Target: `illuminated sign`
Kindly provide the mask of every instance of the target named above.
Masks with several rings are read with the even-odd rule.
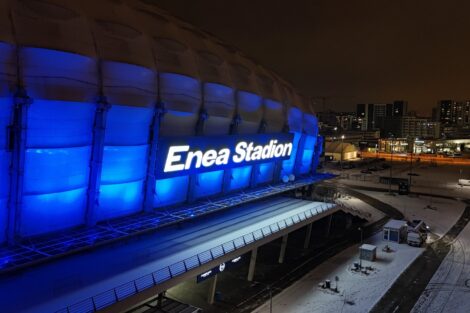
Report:
[[[239,256],[229,261],[222,263],[218,266],[211,269],[199,275],[198,275],[196,279],[198,283],[202,282],[211,277],[223,272],[225,270],[229,268],[232,268],[242,263],[242,256]]]
[[[228,168],[278,160],[283,160],[287,159],[291,156],[293,149],[293,135],[289,133],[277,133],[275,134],[239,135],[221,136],[179,137],[164,137],[160,138],[158,144],[157,167],[157,177],[161,178],[178,176],[193,173],[218,170]]]

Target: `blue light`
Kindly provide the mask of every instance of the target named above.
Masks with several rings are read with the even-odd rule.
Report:
[[[95,108],[95,104],[73,102],[37,100],[28,108],[28,119],[27,142],[24,172],[25,182],[23,192],[23,202],[20,231],[22,235],[30,235],[62,229],[83,224],[85,215],[86,201],[86,191],[88,183],[89,165],[91,153],[92,129]]]
[[[45,147],[49,148],[62,147],[73,147],[91,145],[92,139],[92,131],[95,108],[95,104],[73,102],[57,101],[35,100],[28,110],[28,120],[27,143],[28,147],[42,148]]]
[[[83,188],[70,191],[37,195],[29,195],[23,197],[21,221],[20,231],[23,236],[37,235],[45,232],[49,232],[84,224],[84,209],[86,205],[87,188]]]
[[[52,193],[80,188],[88,185],[88,172],[91,149],[90,147],[77,147],[79,148],[29,149],[26,150],[25,163],[25,172],[24,193],[29,194]]]
[[[146,176],[148,143],[149,130],[153,112],[147,108],[113,105],[107,115],[107,125],[105,133],[105,145],[103,153],[99,207],[97,212],[98,220],[107,219],[126,215],[140,211],[142,207],[143,195],[144,190],[143,185]]]
[[[156,181],[156,192],[154,202],[154,207],[160,207],[172,205],[186,201],[187,195],[188,183],[189,179],[188,176],[182,176],[178,177],[164,179],[160,179]]]
[[[8,209],[7,209],[10,184],[9,170],[11,154],[6,151],[7,147],[7,127],[10,123],[12,118],[12,110],[11,99],[4,98],[0,98],[0,243],[4,241],[8,217]]]
[[[264,163],[260,164],[258,170],[257,183],[260,184],[268,183],[272,181],[273,179],[274,170],[275,164],[274,162],[267,162],[269,163]]]
[[[216,171],[197,174],[197,180],[194,192],[195,198],[205,197],[217,194],[222,191],[222,185],[224,170]]]
[[[293,107],[289,109],[288,118],[288,124],[291,132],[302,132],[303,128],[303,116],[302,112],[298,109],[294,107]]]
[[[120,183],[145,179],[146,172],[147,151],[147,145],[141,146],[104,146],[103,165],[101,179],[101,184],[107,184]]]
[[[149,129],[153,113],[152,109],[149,108],[133,107],[113,105],[107,115],[107,122],[105,134],[105,144],[109,146],[120,146],[143,145],[148,144]]]
[[[242,167],[234,168],[231,171],[230,189],[231,191],[245,188],[249,186],[250,182],[252,167],[253,166],[246,166]]]
[[[297,132],[292,132],[294,135],[294,141],[293,139],[294,144],[293,148],[292,153],[289,159],[282,162],[281,178],[284,176],[288,176],[293,173],[296,157],[298,146],[299,141],[301,137],[301,133]]]
[[[266,107],[270,110],[277,111],[281,111],[282,109],[282,103],[269,99],[265,99],[264,102]]]
[[[306,136],[304,148],[304,149],[301,162],[303,162],[302,163],[299,170],[301,174],[306,174],[310,172],[313,159],[315,145],[316,143],[316,137],[312,136]]]
[[[100,185],[99,206],[97,213],[98,220],[103,220],[117,217],[127,215],[138,212],[142,209],[143,197],[143,181],[138,181],[129,183],[106,185]]]
[[[244,91],[240,91],[237,93],[239,105],[244,112],[259,112],[262,104],[262,99],[259,95],[252,93]]]

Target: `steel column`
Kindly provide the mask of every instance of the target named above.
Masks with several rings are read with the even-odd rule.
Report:
[[[150,131],[149,138],[149,147],[148,162],[146,179],[145,184],[144,207],[144,211],[148,212],[152,212],[154,207],[153,204],[154,196],[156,193],[156,179],[155,175],[156,167],[156,161],[158,146],[158,141],[161,122],[163,117],[166,112],[162,103],[159,100],[155,108],[152,124]]]
[[[96,213],[98,205],[101,181],[102,164],[103,160],[105,135],[107,114],[111,106],[107,102],[106,97],[100,96],[98,99],[96,106],[95,117],[93,129],[93,139],[92,152],[90,166],[90,172],[88,190],[86,217],[86,221],[87,225],[94,225],[97,221]]]
[[[215,295],[217,283],[217,279],[218,275],[217,274],[211,279],[210,284],[208,295],[208,303],[212,305],[214,302]]]
[[[256,264],[258,248],[256,246],[251,252],[248,274],[247,279],[249,281],[253,281],[254,277]]]
[[[285,258],[286,248],[287,248],[288,234],[287,234],[282,237],[282,241],[281,246],[280,253],[278,261],[278,263],[282,264],[284,262]]]
[[[22,202],[23,193],[24,171],[26,144],[26,140],[28,113],[28,109],[33,101],[27,94],[26,90],[20,86],[15,94],[14,100],[13,123],[10,128],[10,137],[9,148],[12,152],[12,158],[10,171],[10,185],[9,210],[8,219],[7,238],[8,244],[14,244],[18,234],[20,226]]]
[[[310,244],[311,237],[312,231],[313,223],[310,223],[307,227],[306,234],[304,242],[304,246],[303,247],[304,249],[308,249]]]

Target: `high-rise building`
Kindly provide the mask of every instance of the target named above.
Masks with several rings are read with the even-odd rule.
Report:
[[[387,109],[390,104],[357,104],[357,108],[356,112],[357,118],[357,125],[354,129],[365,131],[380,128],[381,123],[382,119],[389,115],[387,113]]]
[[[384,137],[388,137],[392,135],[397,138],[406,138],[410,137],[417,138],[440,138],[440,123],[436,122],[429,118],[422,117],[418,117],[413,114],[409,114],[404,116],[386,117],[383,122],[381,130],[382,131],[381,136]]]
[[[354,127],[355,130],[367,130],[367,105],[365,104],[357,104],[356,115],[356,119]]]
[[[408,102],[403,100],[397,100],[390,104],[387,104],[387,109],[386,116],[389,117],[404,116],[407,114],[408,110]]]
[[[440,100],[438,107],[438,118],[441,123],[446,126],[454,126],[461,127],[470,126],[470,100],[463,101],[445,100]]]

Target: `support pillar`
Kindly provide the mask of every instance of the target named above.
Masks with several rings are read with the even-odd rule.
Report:
[[[253,281],[255,272],[256,261],[257,257],[257,248],[254,248],[251,252],[251,254],[249,268],[247,280],[249,281]]]
[[[88,195],[87,204],[86,223],[90,226],[96,224],[97,218],[96,214],[99,198],[99,193],[101,182],[102,163],[103,159],[107,113],[111,107],[104,96],[100,96],[97,102],[93,131],[93,142],[90,169]]]
[[[250,188],[252,188],[256,187],[259,174],[259,172],[260,164],[254,164],[252,166],[250,178]],[[263,119],[262,119],[259,126],[258,130],[258,134],[265,133],[267,125],[266,121]]]
[[[161,308],[163,303],[164,293],[165,292],[162,292],[158,294],[157,299],[157,308]]]
[[[326,237],[327,239],[330,235],[330,233],[332,222],[333,216],[332,214],[328,216],[327,226],[326,233]]]
[[[223,193],[227,193],[229,191],[230,185],[232,178],[232,169],[228,168],[224,170],[223,182],[223,186],[222,189]],[[242,120],[239,114],[236,114],[233,119],[231,124],[229,134],[234,135],[238,133],[238,128]],[[237,99],[234,100],[237,101]]]
[[[14,102],[13,123],[10,128],[9,144],[9,148],[12,152],[12,157],[10,181],[11,188],[9,202],[8,228],[7,233],[7,240],[9,244],[14,244],[20,227],[24,173],[24,168],[26,145],[27,122],[28,108],[33,101],[27,94],[26,90],[19,86],[14,98]]]
[[[161,102],[158,102],[154,113],[152,125],[149,137],[149,150],[147,172],[146,180],[145,185],[145,191],[144,210],[147,212],[153,212],[153,204],[154,196],[156,192],[155,188],[156,180],[155,174],[156,168],[156,161],[158,145],[159,132],[162,118],[166,112]]]
[[[280,253],[278,261],[278,263],[282,264],[284,262],[286,249],[287,247],[288,234],[287,234],[282,237],[282,241],[281,246]]]
[[[306,235],[305,237],[303,249],[308,249],[310,244],[311,236],[313,225],[313,223],[311,223],[307,225]]]
[[[194,196],[196,185],[199,184],[198,179],[198,174],[190,174],[189,177],[188,189],[188,193],[187,200],[189,203],[194,202],[195,198],[195,194]],[[206,110],[202,108],[199,113],[199,117],[196,126],[195,130],[196,136],[202,136],[204,133],[204,126],[205,122],[208,118],[208,114]],[[204,103],[204,98],[202,99],[203,103]]]
[[[218,275],[216,274],[211,280],[208,295],[208,300],[207,298],[208,303],[212,305],[214,303],[216,288],[217,283],[217,279]]]

